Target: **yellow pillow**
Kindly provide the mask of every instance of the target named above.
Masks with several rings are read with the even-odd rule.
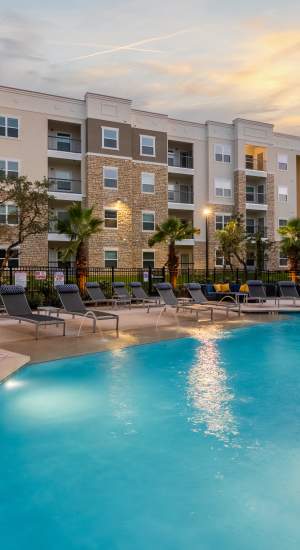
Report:
[[[222,284],[215,284],[213,285],[216,292],[222,292]]]
[[[249,288],[247,284],[244,284],[240,286],[240,290],[239,291],[243,293],[249,293]]]
[[[221,284],[221,291],[225,293],[228,292],[230,292],[230,288],[229,283],[223,283],[225,284]]]

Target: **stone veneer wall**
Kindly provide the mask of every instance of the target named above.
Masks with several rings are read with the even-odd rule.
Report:
[[[88,247],[88,264],[97,267],[104,266],[104,248],[118,249],[118,266],[123,268],[130,267],[142,267],[142,249],[149,249],[148,240],[153,232],[142,232],[142,210],[150,210],[155,212],[155,224],[160,223],[168,216],[167,199],[168,171],[166,166],[155,165],[154,163],[136,163],[130,160],[116,158],[87,155],[86,162],[86,173],[87,189],[86,206],[94,206],[94,213],[103,219],[104,213],[104,208],[116,208],[118,212],[118,229],[103,228],[99,234],[91,237]],[[103,184],[103,166],[112,166],[118,168],[118,190],[104,189]],[[145,194],[141,192],[141,175],[142,171],[155,173],[155,194]],[[155,246],[155,266],[162,266],[166,260],[166,245]]]
[[[246,220],[246,175],[245,171],[237,170],[234,174],[234,210],[235,214],[241,214]]]
[[[266,214],[267,237],[270,243],[274,243],[268,252],[268,257],[267,268],[270,270],[277,270],[279,267],[279,248],[275,242],[276,225],[275,216],[275,183],[274,174],[268,173],[266,181],[266,196],[268,208]]]

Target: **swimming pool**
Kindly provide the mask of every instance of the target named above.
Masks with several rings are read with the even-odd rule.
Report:
[[[0,387],[0,547],[4,550],[67,550],[71,549],[106,550],[236,550],[291,550],[300,548],[300,428],[300,321],[293,317],[287,321],[259,325],[223,333],[218,337],[186,338],[30,366],[22,370]]]

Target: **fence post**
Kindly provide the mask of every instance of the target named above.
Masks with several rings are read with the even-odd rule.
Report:
[[[188,263],[187,274],[187,282],[190,283],[190,272],[189,265]]]
[[[14,284],[13,283],[13,268],[10,266],[9,271],[9,273],[10,285]]]
[[[239,270],[237,267],[236,272],[236,283],[238,283],[239,279]]]
[[[152,293],[152,268],[149,264],[148,271],[148,294],[151,295]]]
[[[267,274],[267,281],[269,284],[270,280],[270,273],[268,269]]]
[[[163,266],[162,271],[162,275],[163,281],[164,283],[166,278],[165,273],[165,266]]]
[[[214,268],[213,273],[213,281],[215,284],[216,278],[216,268]]]
[[[115,269],[113,265],[111,268],[111,281],[112,283],[115,282]]]
[[[65,283],[68,284],[69,282],[69,273],[68,266],[66,266],[65,269]]]

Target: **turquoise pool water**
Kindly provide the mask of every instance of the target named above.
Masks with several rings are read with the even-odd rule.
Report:
[[[188,338],[31,366],[23,370],[0,387],[0,548],[4,550],[218,550],[291,550],[300,548],[300,320],[293,318],[287,321],[239,329],[215,339]]]

